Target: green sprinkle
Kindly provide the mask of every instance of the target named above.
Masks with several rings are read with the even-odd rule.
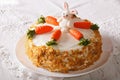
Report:
[[[40,19],[39,17],[38,20],[37,19],[38,23],[45,23],[45,17],[41,15]]]
[[[82,38],[81,38],[79,43],[77,44],[87,46],[90,42],[88,39]]]
[[[97,24],[93,24],[92,26],[91,24],[91,29],[94,30],[98,30],[99,28]]]
[[[57,45],[56,41],[54,40],[50,40],[52,41],[48,41],[46,44],[47,46],[56,45]]]
[[[27,35],[28,39],[32,39],[35,34],[35,30],[29,30],[28,28]]]

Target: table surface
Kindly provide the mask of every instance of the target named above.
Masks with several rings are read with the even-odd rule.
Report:
[[[20,37],[25,34],[25,33],[27,29],[39,16],[43,14],[46,15],[59,15],[63,8],[63,3],[66,1],[69,3],[70,7],[70,9],[74,9],[75,8],[78,12],[80,17],[82,18],[86,18],[101,26],[99,27],[104,31],[106,31],[112,40],[113,42],[113,52],[111,57],[107,63],[101,68],[98,70],[91,73],[87,74],[86,75],[72,78],[64,78],[64,80],[120,80],[120,36],[120,2],[119,0],[59,0],[61,1],[55,0],[0,0],[0,37],[0,48],[4,47],[9,53],[11,56],[12,54],[11,58],[14,58],[16,44]],[[20,78],[16,78],[13,74],[14,72],[11,73],[9,69],[3,64],[1,59],[0,62],[0,80],[21,80]],[[41,79],[37,79],[35,80],[39,80]],[[26,79],[29,80],[31,79]]]

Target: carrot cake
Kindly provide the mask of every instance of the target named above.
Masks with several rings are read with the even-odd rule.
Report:
[[[29,58],[34,65],[40,68],[43,68],[53,72],[59,72],[66,73],[70,71],[72,71],[81,70],[86,68],[93,64],[99,59],[102,52],[102,43],[101,36],[99,32],[99,28],[97,24],[95,24],[90,21],[86,19],[82,19],[76,15],[78,14],[76,10],[70,10],[68,5],[65,1],[64,5],[64,9],[61,16],[42,16],[38,19],[36,23],[31,26],[28,30],[26,34],[26,40],[25,45],[26,53]]]

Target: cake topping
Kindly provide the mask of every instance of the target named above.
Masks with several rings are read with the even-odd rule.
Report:
[[[76,28],[87,29],[98,30],[99,28],[97,24],[92,24],[91,22],[87,21],[83,21],[81,22],[74,22],[74,27]]]
[[[60,24],[58,23],[56,18],[51,16],[47,16],[45,19],[45,22],[49,24],[51,24],[57,26]]]
[[[91,29],[94,30],[98,30],[99,28],[97,24],[93,24],[92,26],[91,24]]]
[[[53,39],[57,41],[60,37],[61,35],[61,30],[57,30],[55,31],[54,31],[51,37],[51,39]]]
[[[41,34],[49,32],[53,30],[53,27],[46,25],[42,26],[40,26],[35,28],[36,35],[37,34]]]
[[[52,40],[47,42],[46,45],[49,46],[53,45],[57,45],[57,43],[53,38]]]
[[[81,40],[79,39],[83,38],[83,34],[79,31],[75,29],[70,29],[69,31],[72,36],[78,40]]]
[[[28,39],[32,39],[35,34],[42,34],[47,33],[49,34],[41,35],[39,36],[42,37],[47,37],[47,39],[46,40],[42,41],[41,42],[42,45],[46,45],[45,44],[49,46],[56,45],[59,43],[59,47],[60,46],[65,43],[64,40],[63,36],[67,37],[71,37],[68,39],[72,39],[72,37],[76,39],[75,42],[74,40],[66,40],[69,41],[74,42],[74,45],[76,45],[75,43],[78,43],[79,45],[83,45],[85,46],[89,44],[90,42],[90,38],[92,38],[94,34],[93,31],[94,30],[98,30],[99,28],[97,24],[94,24],[92,23],[88,20],[82,19],[76,16],[79,13],[75,10],[70,10],[68,5],[65,1],[64,6],[64,11],[62,12],[62,16],[59,17],[59,18],[51,16],[45,16],[47,17],[42,16],[39,18],[37,22],[39,24],[33,25],[35,26],[34,29],[29,29],[27,33],[27,35]],[[49,41],[48,39],[49,37],[50,39]],[[62,37],[61,35],[62,33]],[[58,40],[59,39],[61,40]]]
[[[53,45],[57,45],[57,42],[56,41],[60,38],[61,34],[61,30],[58,30],[54,31],[51,37],[51,41],[49,41],[46,43],[48,46]]]
[[[91,25],[91,22],[85,21],[81,21],[83,22],[74,22],[74,27],[76,28],[89,29],[90,29]]]
[[[38,18],[37,22],[38,24],[43,23],[45,23],[45,18],[42,14],[40,18]]]
[[[69,31],[70,33],[75,39],[80,40],[78,44],[81,45],[87,46],[90,42],[88,39],[83,38],[83,34],[79,31],[75,29],[70,29]]]
[[[32,39],[35,34],[35,30],[32,30],[28,29],[27,33],[27,37],[28,39]]]
[[[82,38],[81,38],[79,43],[77,44],[87,46],[90,42],[88,39]]]
[[[81,20],[76,17],[77,11],[75,10],[71,10],[70,12],[68,4],[65,2],[64,5],[64,10],[61,17],[57,20],[59,23],[60,28],[61,27],[62,32],[68,32],[68,29],[74,26],[72,26],[73,24],[71,26],[71,22],[72,24],[74,20],[75,22],[76,18],[78,20],[76,21]],[[74,19],[75,17],[75,20]]]

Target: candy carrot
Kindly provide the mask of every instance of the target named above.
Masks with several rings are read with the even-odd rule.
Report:
[[[51,38],[52,39],[45,44],[49,46],[53,45],[57,45],[57,42],[56,41],[60,38],[61,34],[61,30],[57,30],[54,32],[53,33],[51,37]]]
[[[83,36],[83,34],[79,31],[75,29],[70,29],[69,31],[72,36],[78,40],[80,40]]]
[[[49,32],[53,30],[53,27],[49,26],[45,25],[47,26],[42,26],[36,27],[35,32],[37,34],[41,34]]]
[[[91,22],[85,21],[81,22],[75,22],[74,25],[75,28],[79,28],[86,29],[90,29],[91,27]]]
[[[60,37],[61,35],[61,30],[57,30],[52,34],[51,38],[57,41]]]
[[[58,23],[56,18],[51,16],[47,16],[45,19],[45,22],[49,24],[51,24],[57,26],[60,24]]]

